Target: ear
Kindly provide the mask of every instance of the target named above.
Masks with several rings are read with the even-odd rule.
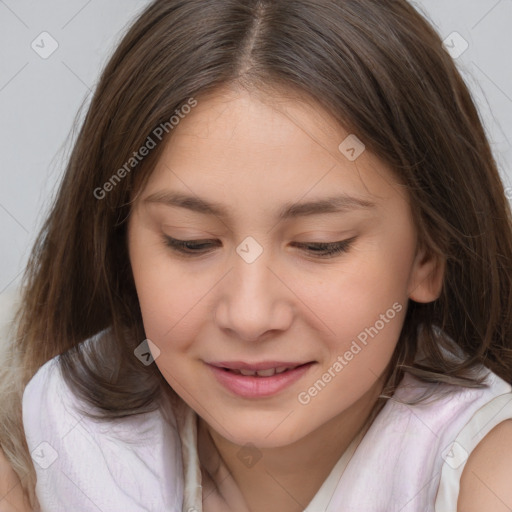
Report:
[[[440,295],[442,290],[446,261],[442,255],[435,253],[423,246],[417,251],[413,265],[409,282],[408,295],[411,300],[422,303],[427,303],[436,300]]]

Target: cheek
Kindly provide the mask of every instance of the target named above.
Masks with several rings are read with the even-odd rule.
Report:
[[[356,336],[361,330],[374,324],[384,314],[390,309],[389,316],[395,318],[393,305],[398,302],[404,310],[407,301],[408,265],[399,266],[394,263],[392,258],[375,257],[348,268],[333,272],[332,279],[327,279],[323,284],[311,289],[308,301],[308,305],[320,316],[333,335]]]
[[[323,344],[327,349],[316,372],[301,390],[302,394],[297,397],[300,404],[311,406],[310,412],[318,419],[325,421],[351,406],[357,399],[370,390],[377,380],[387,368],[398,341],[405,317],[407,296],[403,293],[404,285],[400,286],[394,281],[380,282],[378,287],[373,279],[376,275],[367,274],[363,276],[347,278],[340,284],[345,293],[330,287],[330,295],[325,295],[314,308],[330,330],[323,339]],[[326,404],[333,404],[326,409]]]
[[[198,332],[213,316],[211,300],[215,286],[219,281],[219,277],[205,272],[192,271],[189,264],[173,261],[165,244],[152,241],[137,240],[134,236],[131,254],[131,263],[146,335],[162,352],[157,362],[174,361],[174,356],[194,349],[193,341],[197,336]]]
[[[136,280],[137,289],[146,335],[157,344],[164,344],[179,332],[181,340],[184,334],[191,329],[197,315],[201,310],[200,299],[204,294],[204,289],[197,286],[190,280],[176,272],[170,272],[166,266],[160,273],[158,267],[151,267],[141,272]]]
[[[169,264],[169,255],[163,242],[155,242],[154,237],[150,240],[135,228],[130,235],[130,260],[144,325],[146,336],[158,345],[165,339],[166,332],[169,336],[174,326],[180,318],[184,317],[195,294],[194,288],[178,268]]]
[[[333,271],[333,275],[321,284],[311,288],[308,305],[322,320],[329,352],[328,360],[324,361],[323,372],[341,358],[342,369],[338,364],[336,374],[346,376],[338,378],[338,382],[348,379],[353,383],[374,380],[385,368],[395,348],[402,328],[408,302],[407,287],[409,274],[413,259],[413,251],[401,246],[402,250],[379,245],[382,250],[366,250],[340,270]]]

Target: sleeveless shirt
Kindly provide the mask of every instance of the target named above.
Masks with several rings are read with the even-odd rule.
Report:
[[[198,416],[184,401],[174,408],[169,403],[155,411],[107,421],[92,419],[78,412],[79,407],[87,408],[72,392],[61,375],[58,355],[41,367],[25,388],[22,406],[25,434],[37,475],[36,493],[43,512],[60,512],[65,510],[123,512],[203,512],[201,474],[197,448]],[[482,365],[479,369],[486,377],[487,388],[481,389],[426,383],[406,373],[392,397],[386,403],[363,436],[356,436],[303,512],[456,512],[460,478],[468,457],[485,435],[501,422],[512,418],[512,386]],[[435,397],[415,406],[402,403],[429,390],[436,386]]]

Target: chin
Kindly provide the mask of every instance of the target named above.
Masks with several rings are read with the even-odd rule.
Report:
[[[242,446],[249,444],[261,449],[265,449],[278,448],[290,445],[307,435],[308,431],[303,428],[299,431],[293,429],[294,425],[290,424],[285,426],[286,420],[283,423],[283,415],[279,414],[268,418],[267,420],[257,419],[253,416],[244,421],[238,418],[238,421],[223,421],[222,425],[229,425],[229,432],[219,432],[224,438],[235,445]]]

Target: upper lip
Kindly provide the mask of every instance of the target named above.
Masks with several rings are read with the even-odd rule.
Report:
[[[254,363],[249,363],[241,361],[224,361],[222,362],[215,362],[207,363],[213,366],[235,370],[247,370],[258,371],[282,367],[293,368],[312,362],[313,361],[300,362],[278,361],[265,361]]]

